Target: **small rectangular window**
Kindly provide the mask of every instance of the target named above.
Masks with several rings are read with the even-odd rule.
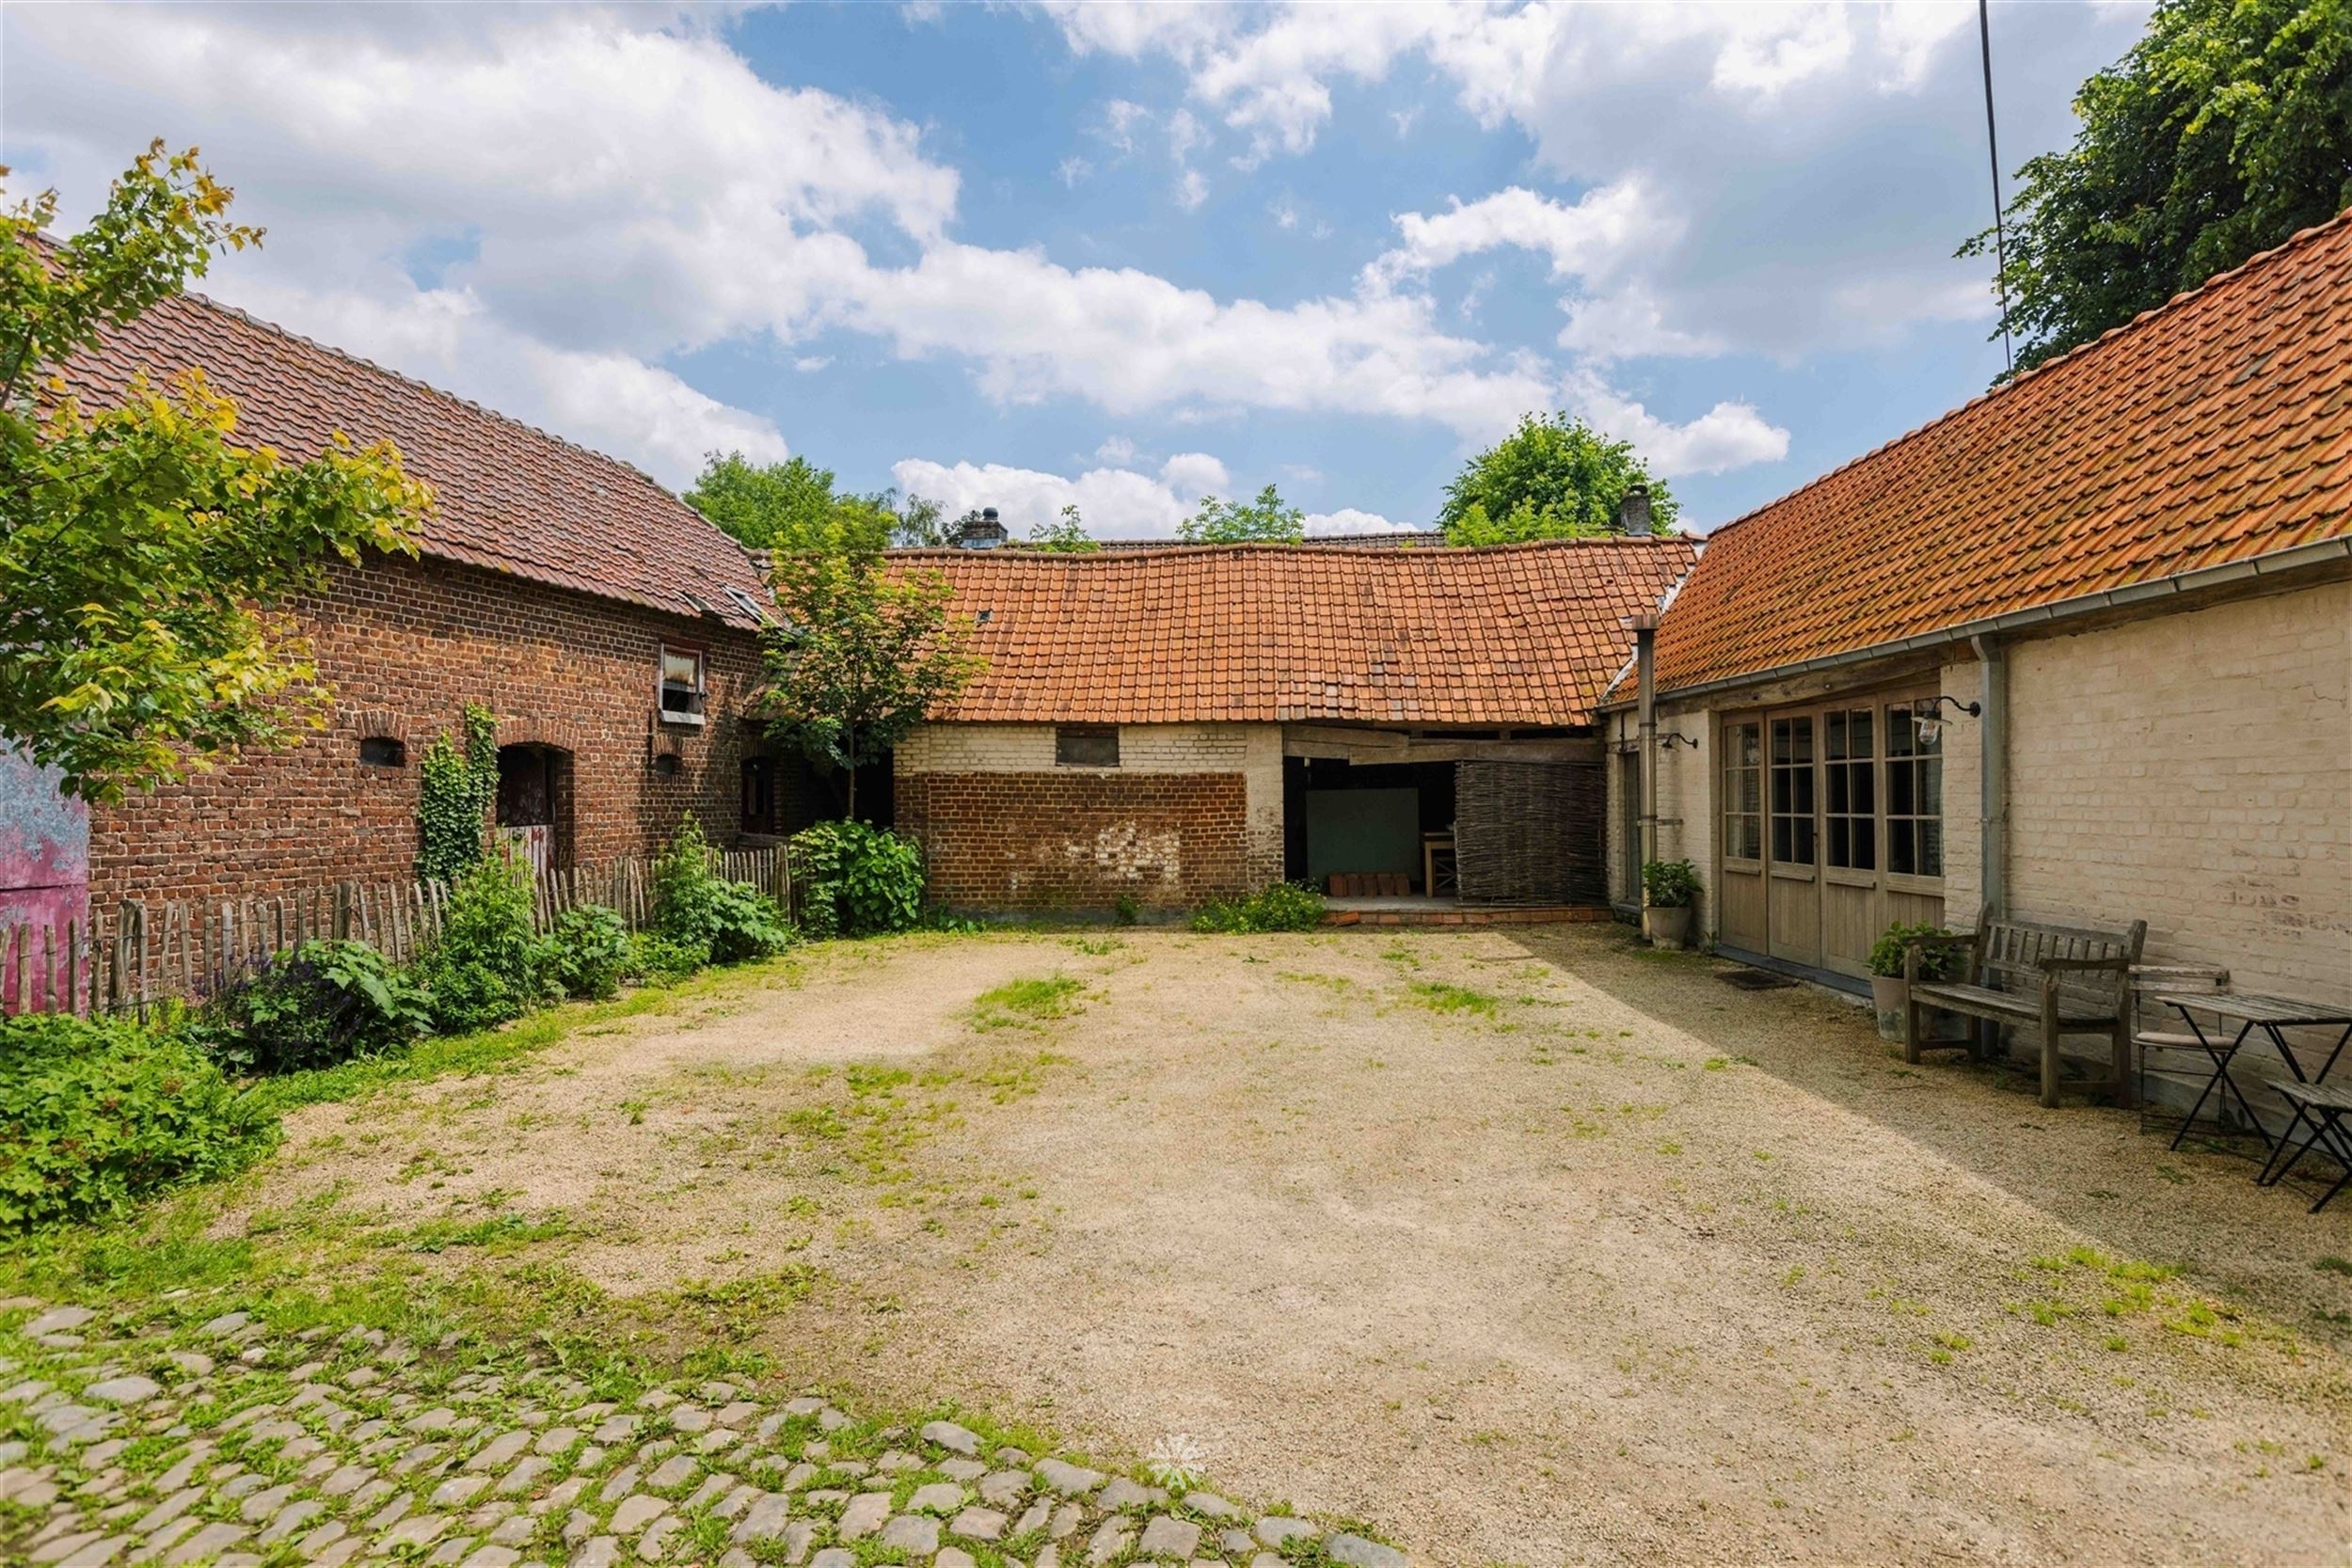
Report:
[[[358,760],[364,766],[397,769],[405,766],[405,743],[396,737],[373,736],[360,739],[358,750]]]
[[[706,691],[704,656],[702,651],[665,646],[660,651],[660,710],[663,721],[682,723],[701,723],[704,715]]]
[[[1116,768],[1120,766],[1119,728],[1111,725],[1062,725],[1056,730],[1056,762],[1059,767]]]

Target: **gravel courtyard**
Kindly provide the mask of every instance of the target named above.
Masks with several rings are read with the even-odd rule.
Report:
[[[511,1238],[492,1260],[459,1245],[424,1257],[425,1268],[562,1267],[625,1296],[696,1280],[790,1280],[755,1337],[802,1384],[917,1406],[943,1398],[1047,1427],[1096,1455],[1183,1457],[1233,1496],[1364,1524],[1435,1564],[1704,1560],[2340,1562],[2352,1523],[2352,1204],[2311,1217],[2292,1191],[2257,1192],[2243,1161],[2166,1148],[2125,1114],[2077,1105],[2049,1113],[1996,1071],[1902,1065],[1853,1007],[1807,989],[1740,992],[1705,958],[1647,955],[1614,927],[1205,938],[1169,931],[929,938],[812,948],[761,983],[573,1036],[511,1075],[440,1081],[294,1116],[286,1147],[215,1229],[303,1213],[322,1236],[322,1268],[355,1266],[366,1237],[496,1221]]]

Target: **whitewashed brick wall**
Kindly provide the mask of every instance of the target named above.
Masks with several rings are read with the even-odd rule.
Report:
[[[1232,773],[1245,776],[1248,820],[1248,851],[1254,876],[1261,881],[1279,879],[1283,863],[1281,727],[1268,723],[1180,723],[1120,725],[1120,773]],[[1093,770],[1057,766],[1054,724],[949,723],[921,725],[897,750],[893,764],[899,773],[957,773],[1022,772],[1081,774]]]
[[[2152,959],[2225,965],[2236,988],[2352,1002],[2352,584],[2338,583],[2015,646],[2011,653],[2011,908],[2018,913],[2089,925],[2147,919]]]

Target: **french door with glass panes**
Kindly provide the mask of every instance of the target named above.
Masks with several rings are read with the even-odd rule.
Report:
[[[1903,692],[1859,695],[1796,708],[1725,716],[1719,727],[1718,927],[1724,945],[1838,974],[1864,976],[1869,949],[1888,924],[1942,920],[1942,741],[1928,697]]]

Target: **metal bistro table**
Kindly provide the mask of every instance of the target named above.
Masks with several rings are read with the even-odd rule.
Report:
[[[2259,1029],[2269,1037],[2297,1084],[2322,1084],[2352,1037],[2352,1009],[2266,995],[2221,992],[2199,994],[2167,993],[2154,999],[2178,1010],[2214,1064],[2215,1072],[2169,1145],[2176,1149],[2208,1097],[2219,1088],[2219,1109],[2226,1110],[2233,1097],[2268,1149],[2276,1146],[2230,1073],[2230,1063],[2250,1034]],[[2287,1028],[2343,1026],[2338,1040],[2315,1074],[2308,1077],[2282,1033]],[[2236,1033],[2226,1044],[2217,1044],[2198,1022],[2199,1012],[2237,1026]]]

